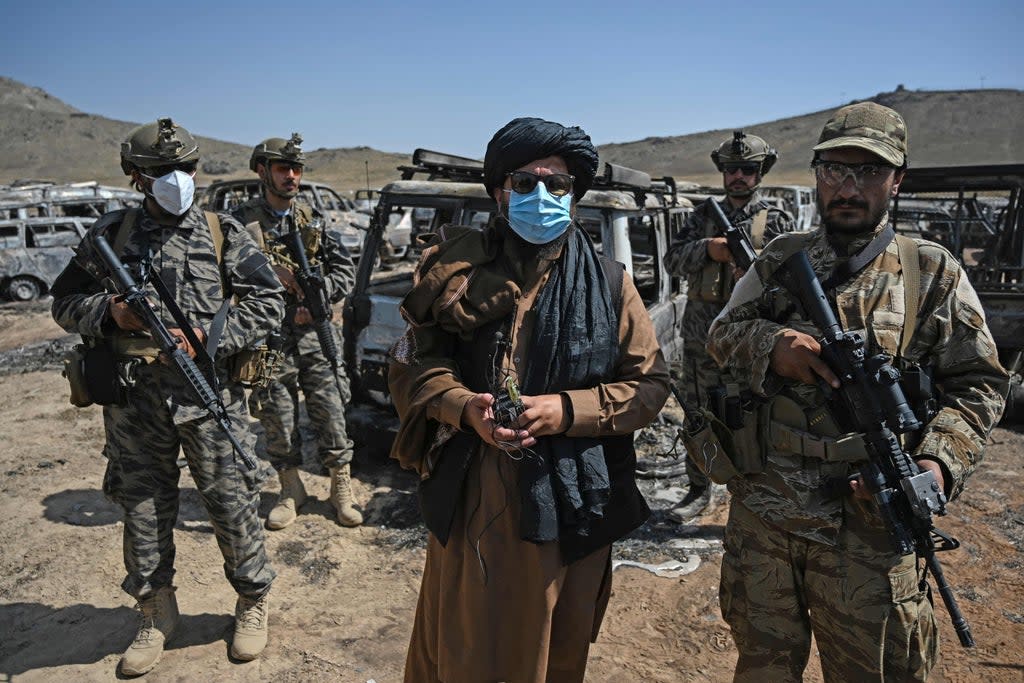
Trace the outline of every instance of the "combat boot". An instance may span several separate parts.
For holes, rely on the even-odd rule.
[[[257,600],[243,596],[238,597],[235,612],[235,624],[233,640],[230,651],[231,657],[243,661],[251,661],[260,655],[266,646],[268,638],[268,598],[266,595]]]
[[[691,484],[686,495],[680,502],[679,506],[669,511],[668,517],[677,523],[684,524],[691,521],[706,511],[712,500],[712,487],[708,484]]]
[[[272,530],[284,529],[295,521],[298,509],[306,502],[307,494],[300,477],[298,468],[289,468],[278,473],[281,486],[281,490],[278,501],[269,514],[267,520],[267,527]]]
[[[346,464],[338,467],[330,468],[331,485],[330,492],[330,500],[336,511],[339,523],[348,527],[353,527],[362,524],[363,518],[360,512],[353,507],[355,501],[351,487],[350,470],[350,465]]]
[[[179,615],[174,586],[160,587],[154,594],[138,602],[138,607],[141,612],[142,620],[137,634],[133,642],[124,653],[121,660],[121,673],[127,676],[138,676],[146,673],[154,668],[161,658],[165,643],[169,639],[177,624]]]

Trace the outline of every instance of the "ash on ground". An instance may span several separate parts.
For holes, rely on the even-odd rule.
[[[677,442],[676,435],[681,423],[681,413],[667,407],[654,423],[637,433],[638,484],[653,513],[646,523],[613,546],[613,559],[656,564],[668,560],[685,561],[696,554],[703,560],[721,552],[722,525],[703,523],[704,517],[699,517],[687,524],[680,524],[669,518],[669,512],[677,507],[687,492],[689,484],[685,469],[685,451],[681,442]],[[393,549],[425,548],[427,533],[420,518],[416,493],[417,479],[410,473],[401,470],[383,454],[368,456],[357,451],[355,467],[358,477],[375,488],[371,501],[364,512],[367,524],[375,526],[374,544]],[[712,498],[712,505],[724,505],[724,494],[718,490]]]

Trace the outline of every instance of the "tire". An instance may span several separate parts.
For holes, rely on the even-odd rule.
[[[12,279],[8,284],[6,290],[7,295],[11,300],[20,302],[29,301],[39,298],[41,290],[38,282],[30,277],[20,276]]]

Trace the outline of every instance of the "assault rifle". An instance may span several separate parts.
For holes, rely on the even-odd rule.
[[[705,201],[711,207],[711,217],[726,238],[728,248],[733,257],[736,267],[744,271],[748,271],[756,257],[756,253],[749,239],[743,230],[732,225],[726,217],[719,204],[714,198],[710,198]]]
[[[325,280],[319,268],[315,268],[310,265],[302,235],[294,222],[294,218],[290,216],[291,230],[283,234],[280,239],[288,250],[296,266],[294,276],[304,296],[302,303],[309,311],[313,320],[313,325],[322,351],[337,374],[339,365],[339,356],[331,323],[332,315],[331,304],[328,297]]]
[[[103,235],[97,235],[93,243],[95,251],[102,260],[118,293],[129,307],[143,322],[164,356],[169,359],[169,365],[176,369],[189,386],[198,402],[215,420],[227,437],[235,451],[249,470],[256,470],[257,460],[244,449],[231,430],[231,419],[225,406],[189,354],[178,346],[178,339],[171,334],[149,302],[145,294],[135,282],[130,272],[117,255]],[[190,342],[195,346],[199,343],[189,326],[187,332],[183,327],[183,333],[190,335]]]
[[[946,514],[946,497],[932,472],[919,466],[902,448],[896,435],[919,429],[921,424],[909,406],[899,382],[900,374],[885,353],[866,358],[864,341],[858,334],[844,331],[839,324],[805,253],[801,251],[788,258],[773,276],[802,306],[804,311],[823,334],[820,356],[839,378],[842,386],[837,390],[842,415],[848,420],[847,428],[864,434],[868,462],[860,468],[860,475],[873,498],[895,548],[902,556],[914,553],[923,558],[935,581],[961,644],[973,648],[974,642],[969,625],[960,610],[935,553],[959,548],[960,542],[933,526],[932,516]]]

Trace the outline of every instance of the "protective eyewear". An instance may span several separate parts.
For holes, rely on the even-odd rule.
[[[542,182],[552,196],[562,197],[572,192],[574,179],[574,175],[562,174],[539,175],[526,171],[513,171],[505,175],[511,179],[511,190],[519,194],[530,194],[536,187],[538,182]]]
[[[279,171],[285,171],[298,174],[302,174],[304,166],[300,163],[294,162],[275,160],[270,161],[270,167]]]
[[[817,179],[826,185],[833,188],[840,187],[848,177],[853,177],[855,185],[860,188],[879,186],[888,179],[890,172],[894,171],[895,167],[885,164],[866,163],[862,164],[849,164],[833,161],[819,160],[812,161],[812,167],[815,171]]]
[[[146,169],[149,173],[143,174],[155,178],[159,178],[169,174],[175,171],[180,171],[194,177],[197,171],[197,162],[192,162],[183,164],[172,164],[164,166],[159,166]]]
[[[729,164],[723,164],[723,171],[727,174],[733,174],[739,172],[746,176],[752,176],[756,174],[760,171],[760,165],[755,163],[739,164],[731,163]]]

